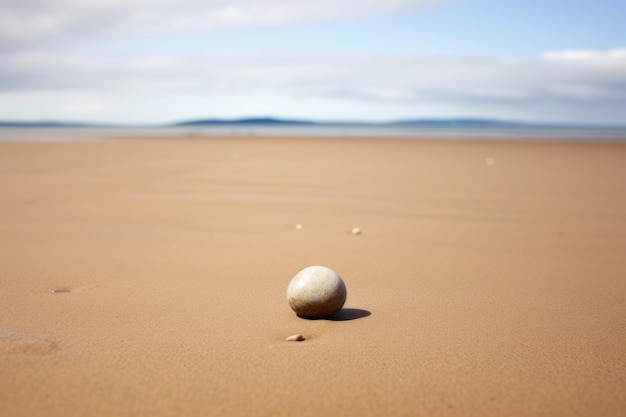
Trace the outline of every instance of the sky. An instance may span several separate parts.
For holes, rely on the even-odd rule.
[[[164,123],[201,118],[277,117],[331,121],[389,121],[407,119],[486,118],[516,121],[610,125],[626,125],[626,1],[530,0],[314,0],[2,0],[0,7],[0,120],[33,121],[50,120],[139,124]]]

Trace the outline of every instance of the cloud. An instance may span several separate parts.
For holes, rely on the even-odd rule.
[[[551,75],[550,91],[552,95],[569,99],[575,101],[613,103],[618,104],[626,102],[626,49],[614,49],[605,51],[578,50],[571,50],[559,52],[550,52],[542,55],[541,64],[549,70]]]
[[[282,105],[291,116],[299,108],[313,108],[303,103],[337,103],[334,119],[347,119],[387,114],[415,117],[428,116],[482,116],[518,119],[589,121],[622,123],[626,108],[626,55],[622,49],[613,51],[553,52],[534,58],[514,59],[458,57],[454,58],[366,54],[341,54],[319,53],[255,55],[175,54],[147,54],[97,53],[86,57],[79,54],[36,51],[27,51],[0,58],[0,103],[20,97],[64,97],[59,107],[79,109],[68,97],[85,97],[86,108],[105,109],[107,100],[117,100],[117,105],[137,97],[165,102],[172,96],[191,114],[202,113],[203,100],[218,97],[236,113],[244,101],[249,101],[247,109],[258,108],[252,113],[283,115],[278,107],[258,97],[269,97]],[[300,116],[317,117],[314,111]],[[360,108],[369,109],[367,113],[359,112]],[[93,112],[97,118],[106,114]],[[252,96],[258,99],[252,107]],[[204,116],[212,116],[207,109]]]
[[[442,2],[439,0],[323,0],[309,1],[275,0],[98,0],[94,1],[72,0],[5,0],[0,11],[0,48],[12,49],[58,41],[78,40],[87,37],[112,37],[129,35],[196,32],[208,32],[249,28],[296,25],[304,23],[353,19],[365,16],[406,11]]]
[[[515,102],[544,99],[602,100],[626,98],[626,50],[589,52],[587,59],[572,59],[572,52],[544,54],[541,58],[514,59],[482,58],[452,58],[363,54],[337,54],[325,53],[237,55],[195,54],[172,54],[168,55],[105,53],[86,56],[53,52],[24,52],[0,59],[0,90],[72,90],[97,92],[107,90],[132,91],[150,93],[201,91],[206,93],[247,91],[273,89],[300,95],[343,95],[363,99],[389,101],[411,101],[423,98],[454,97],[458,99]]]
[[[330,21],[343,21],[388,13],[402,13],[442,3],[447,0],[320,0],[313,2],[285,0],[116,0],[87,2],[80,0],[5,0],[0,11],[0,114],[5,118],[23,114],[35,117],[60,117],[64,114],[74,114],[93,119],[120,118],[160,121],[170,106],[152,103],[176,103],[177,111],[204,116],[220,115],[270,114],[341,119],[378,117],[463,116],[500,117],[518,119],[622,122],[626,109],[626,49],[553,51],[534,57],[516,59],[375,54],[337,54],[307,51],[289,54],[215,53],[149,53],[135,47],[132,54],[113,49],[111,39],[123,42],[134,35],[205,33],[253,28],[278,27]]]
[[[550,61],[577,61],[591,63],[611,62],[617,60],[622,60],[626,59],[626,49],[617,48],[619,49],[615,49],[606,51],[584,50],[569,50],[554,52],[547,52],[542,55],[542,59]]]

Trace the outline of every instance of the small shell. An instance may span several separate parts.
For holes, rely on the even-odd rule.
[[[287,341],[303,341],[306,339],[300,334],[296,334],[291,336],[290,336],[285,339]]]
[[[354,227],[351,232],[352,235],[359,235],[361,234],[361,230],[357,227]]]
[[[301,224],[296,224],[295,229],[297,230],[301,230],[303,229],[303,225]]]

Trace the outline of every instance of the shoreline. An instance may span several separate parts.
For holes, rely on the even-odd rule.
[[[302,137],[325,139],[347,138],[360,140],[370,138],[380,139],[385,138],[392,139],[413,140],[502,141],[579,142],[626,142],[626,128],[541,128],[525,129],[503,128],[411,128],[395,127],[391,128],[371,127],[347,128],[317,127],[299,127],[235,126],[233,127],[193,127],[131,128],[122,127],[116,128],[93,128],[89,127],[59,128],[40,128],[36,127],[18,128],[0,127],[0,142],[25,141],[80,141],[109,140],[113,138],[136,138],[157,137],[178,138],[191,137],[195,138],[246,137],[269,138],[287,137],[291,138]]]

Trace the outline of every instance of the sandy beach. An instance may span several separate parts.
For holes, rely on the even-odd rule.
[[[78,143],[0,143],[0,414],[4,416],[624,416],[626,412],[626,143],[517,142],[334,138],[182,137],[178,138],[126,138]],[[345,307],[333,320],[305,320],[294,315],[284,298],[287,285],[297,272],[308,265],[326,265],[340,274],[348,287]],[[307,340],[288,343],[285,338],[300,332]],[[361,236],[349,233],[358,226]]]

